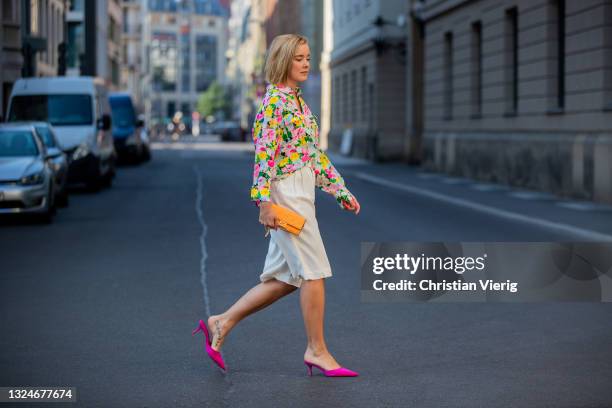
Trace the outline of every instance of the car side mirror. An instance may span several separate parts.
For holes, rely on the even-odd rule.
[[[47,157],[51,158],[55,158],[60,156],[61,154],[61,150],[56,147],[48,147],[47,150]]]
[[[111,118],[109,114],[103,114],[101,118],[97,120],[97,128],[101,130],[109,130],[111,127]]]
[[[140,119],[139,118],[136,122],[136,127],[143,127],[144,125],[144,120]]]

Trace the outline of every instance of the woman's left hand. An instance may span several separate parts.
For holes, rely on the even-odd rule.
[[[346,202],[343,202],[343,205],[346,210],[349,211],[355,212],[356,216],[359,213],[360,209],[360,205],[356,198],[353,196],[351,200],[350,204]]]

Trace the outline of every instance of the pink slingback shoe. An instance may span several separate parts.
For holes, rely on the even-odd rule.
[[[355,377],[360,375],[356,372],[351,370],[343,367],[335,368],[337,369],[326,370],[314,363],[304,360],[304,362],[308,369],[309,376],[312,376],[312,366],[316,367],[323,372],[326,377]]]
[[[225,364],[223,359],[219,351],[214,350],[211,345],[211,342],[209,338],[209,334],[207,326],[202,319],[200,320],[197,328],[192,331],[192,336],[196,334],[199,331],[203,331],[205,336],[205,345],[206,351],[210,358],[225,372],[226,370]]]

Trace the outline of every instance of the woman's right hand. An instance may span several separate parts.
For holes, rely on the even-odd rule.
[[[278,220],[273,211],[271,207],[271,202],[265,201],[261,202],[259,208],[260,208],[259,221],[264,227],[268,227],[272,229],[276,230],[278,226]]]
[[[344,200],[342,204],[347,211],[353,212],[357,215],[359,213],[360,209],[360,205],[356,198],[353,196],[351,196],[351,201],[352,202],[348,203]]]

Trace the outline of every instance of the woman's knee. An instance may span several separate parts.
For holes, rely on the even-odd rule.
[[[275,282],[277,286],[277,290],[281,293],[290,293],[299,288],[296,286],[280,280],[278,279],[274,279],[274,283]]]
[[[324,284],[325,278],[319,278],[315,279],[303,279],[302,281],[301,288],[307,287],[308,288],[320,288],[324,287]]]

